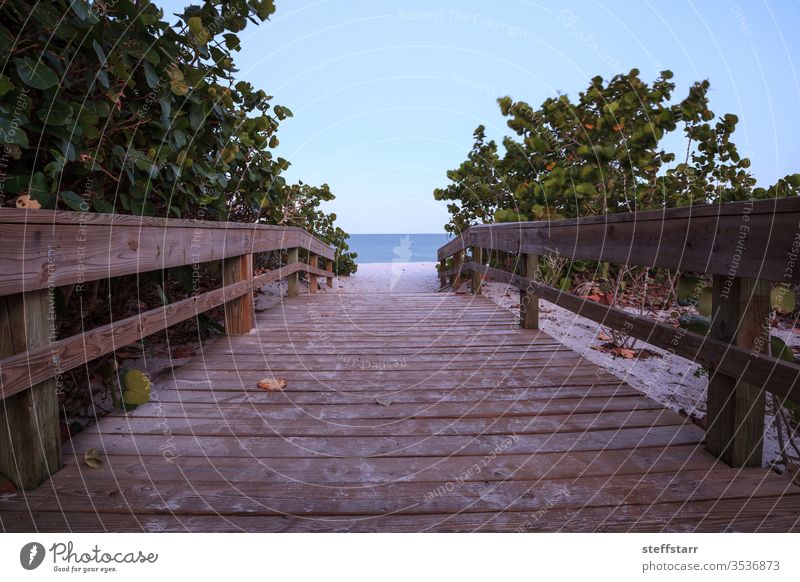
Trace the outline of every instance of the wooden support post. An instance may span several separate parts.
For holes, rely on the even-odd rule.
[[[289,275],[287,280],[288,287],[287,292],[288,297],[296,297],[298,294],[298,281],[299,273],[296,272]],[[288,249],[287,254],[287,264],[297,263],[299,260],[299,251],[297,247]]]
[[[447,280],[443,273],[445,272],[446,268],[446,259],[442,259],[439,264],[440,282],[440,288],[444,288],[446,286]]]
[[[225,318],[225,329],[227,335],[240,335],[249,333],[255,326],[254,298],[252,290],[247,293],[224,304]],[[252,254],[247,254],[223,260],[223,286],[246,280],[253,280]]]
[[[473,295],[477,295],[481,294],[481,287],[483,279],[483,274],[477,271],[473,271],[472,276],[471,287]],[[482,255],[482,248],[478,247],[472,247],[472,261],[481,265],[483,264]]]
[[[334,264],[332,259],[326,259],[326,270],[330,272],[333,272],[334,268]],[[327,283],[327,287],[332,289],[333,285],[333,276],[328,276],[326,281]]]
[[[9,479],[19,490],[30,490],[41,484],[60,468],[62,455],[58,397],[59,380],[55,377],[0,401],[0,472]],[[0,297],[0,359],[49,343],[51,337],[50,324],[55,322],[47,316],[55,306],[52,291],[46,289],[26,293]]]
[[[765,391],[763,386],[752,385],[710,370],[711,378],[708,385],[706,428],[706,449],[732,467],[760,467],[762,463],[765,404]],[[749,279],[731,278],[716,274],[713,281],[713,298],[711,334],[713,338],[769,355],[769,316],[770,310],[769,283]]]
[[[453,260],[454,267],[458,270],[455,273],[452,278],[452,289],[454,292],[458,291],[460,287],[462,282],[462,278],[461,267],[463,263],[464,251],[459,251],[454,255]]]
[[[309,273],[309,293],[313,294],[317,292],[318,288],[317,274]],[[318,265],[318,258],[314,254],[309,251],[308,256],[308,265],[317,269]]]
[[[527,289],[520,289],[520,324],[523,329],[539,329],[539,314],[538,297]],[[528,254],[521,254],[521,266],[522,276],[531,279],[535,278],[538,268],[538,255]]]

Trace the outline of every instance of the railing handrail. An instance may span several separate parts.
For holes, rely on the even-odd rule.
[[[709,369],[707,448],[734,466],[761,464],[760,444],[763,433],[764,391],[800,402],[800,365],[771,357],[768,342],[752,343],[763,335],[769,304],[769,283],[798,284],[800,277],[800,197],[708,205],[565,220],[476,225],[438,250],[442,285],[449,276],[456,287],[466,272],[472,273],[473,291],[478,293],[484,276],[520,288],[521,327],[538,328],[538,298],[545,299],[563,308],[672,353],[692,360]],[[595,302],[541,282],[535,274],[539,255],[556,254],[569,259],[592,260],[715,275],[710,335],[703,335]],[[485,265],[483,250],[510,252],[520,254],[521,275]],[[464,251],[473,248],[473,258],[464,260]],[[448,257],[454,256],[450,269],[445,263]]]
[[[675,270],[742,277],[793,284],[800,283],[800,263],[787,269],[787,256],[800,250],[800,197],[765,200],[734,202],[558,220],[475,225],[439,249],[437,258],[441,261],[469,247],[477,247],[516,253],[543,255],[553,253],[574,260],[593,260],[665,268]]]
[[[27,489],[37,486],[61,465],[58,393],[61,375],[99,357],[224,304],[226,334],[248,333],[255,325],[253,291],[264,284],[289,277],[289,296],[297,295],[297,276],[301,271],[309,275],[309,292],[316,293],[317,277],[326,277],[328,286],[332,286],[334,249],[301,228],[239,223],[164,219],[120,215],[40,210],[0,209],[0,376],[0,398],[4,414],[0,418],[0,472],[10,477],[17,487]],[[108,278],[212,261],[222,261],[222,286],[67,338],[54,339],[55,288]],[[258,276],[253,274],[253,254],[286,249],[288,263]],[[307,250],[308,262],[300,262],[299,249]],[[325,270],[319,267],[320,256],[326,260]]]
[[[13,209],[0,209],[0,296],[145,272],[224,259],[231,257],[290,248],[300,248],[332,261],[336,253],[327,244],[300,228],[256,224],[168,219],[120,215],[58,211]]]

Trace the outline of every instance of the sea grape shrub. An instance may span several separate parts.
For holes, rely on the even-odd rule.
[[[0,74],[0,137],[6,147],[2,203],[8,206],[20,201],[29,207],[212,220],[225,220],[240,207],[255,210],[262,221],[281,225],[282,211],[269,206],[287,187],[283,174],[290,162],[276,155],[278,124],[292,115],[290,109],[272,103],[272,96],[244,81],[236,81],[233,54],[240,49],[238,34],[250,23],[264,22],[276,9],[272,0],[205,0],[189,7],[168,22],[162,10],[150,1],[22,0],[4,3],[0,9],[0,51],[5,66]],[[320,220],[315,209],[300,206],[291,224],[305,227]]]
[[[749,170],[750,160],[740,156],[732,139],[739,118],[729,113],[718,119],[708,106],[709,81],[694,82],[683,101],[673,102],[672,73],[665,69],[651,85],[639,79],[639,71],[635,69],[606,81],[598,75],[574,102],[566,94],[547,99],[538,109],[504,96],[497,101],[515,137],[504,137],[502,156],[495,142],[486,140],[483,125],[476,128],[474,146],[460,167],[447,173],[450,184],[433,192],[436,199],[449,201],[450,222],[445,229],[456,234],[475,223],[543,220],[738,200],[795,195],[800,184],[800,175],[787,176],[769,189],[757,188]],[[665,135],[681,130],[686,142],[681,159],[663,147]]]

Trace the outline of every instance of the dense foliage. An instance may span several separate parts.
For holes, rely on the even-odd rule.
[[[504,137],[502,154],[494,141],[487,140],[482,125],[475,130],[475,142],[465,162],[447,174],[450,184],[433,192],[436,199],[449,201],[451,220],[445,229],[456,234],[475,223],[535,220],[583,216],[733,200],[795,195],[800,184],[800,175],[789,176],[768,189],[758,188],[748,169],[751,161],[740,156],[732,137],[739,119],[730,113],[716,118],[708,103],[709,81],[696,82],[682,101],[673,102],[672,72],[664,70],[652,84],[644,83],[636,69],[606,81],[596,76],[575,102],[565,95],[547,99],[538,109],[509,97],[497,99],[502,113],[516,137]],[[680,130],[686,143],[683,155],[676,159],[676,154],[663,149],[666,135]]]
[[[159,8],[148,0],[52,0],[45,2],[18,0],[4,3],[0,13],[0,53],[3,65],[0,81],[0,136],[7,147],[4,162],[3,202],[22,206],[222,220],[245,212],[260,222],[302,226],[343,248],[340,269],[345,275],[354,268],[344,243],[345,234],[333,226],[334,216],[321,214],[318,201],[334,198],[327,186],[289,185],[282,176],[290,162],[275,155],[279,123],[292,115],[288,108],[273,104],[270,95],[246,82],[236,82],[232,54],[240,48],[238,34],[249,24],[266,20],[275,10],[273,0],[206,0],[185,9],[171,26]]]

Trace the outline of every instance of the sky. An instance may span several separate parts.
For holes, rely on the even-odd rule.
[[[324,208],[337,213],[340,227],[352,233],[440,233],[448,219],[445,204],[432,199],[433,188],[447,185],[446,173],[466,159],[476,125],[485,124],[489,137],[499,140],[510,133],[495,101],[504,94],[536,106],[560,92],[575,96],[597,74],[606,78],[637,67],[644,81],[652,81],[663,68],[674,71],[675,98],[683,98],[692,82],[706,78],[711,81],[711,107],[718,116],[732,112],[741,119],[734,138],[742,154],[752,158],[751,170],[762,187],[800,169],[800,78],[800,36],[795,31],[800,19],[800,3],[795,1],[715,0],[535,2],[524,0],[482,1],[276,0],[277,10],[269,21],[240,32],[242,50],[235,54],[239,77],[275,96],[274,102],[291,108],[295,116],[280,125],[278,154],[293,163],[285,178],[315,184],[328,183],[337,197]],[[157,0],[169,15],[182,10],[189,0]]]

